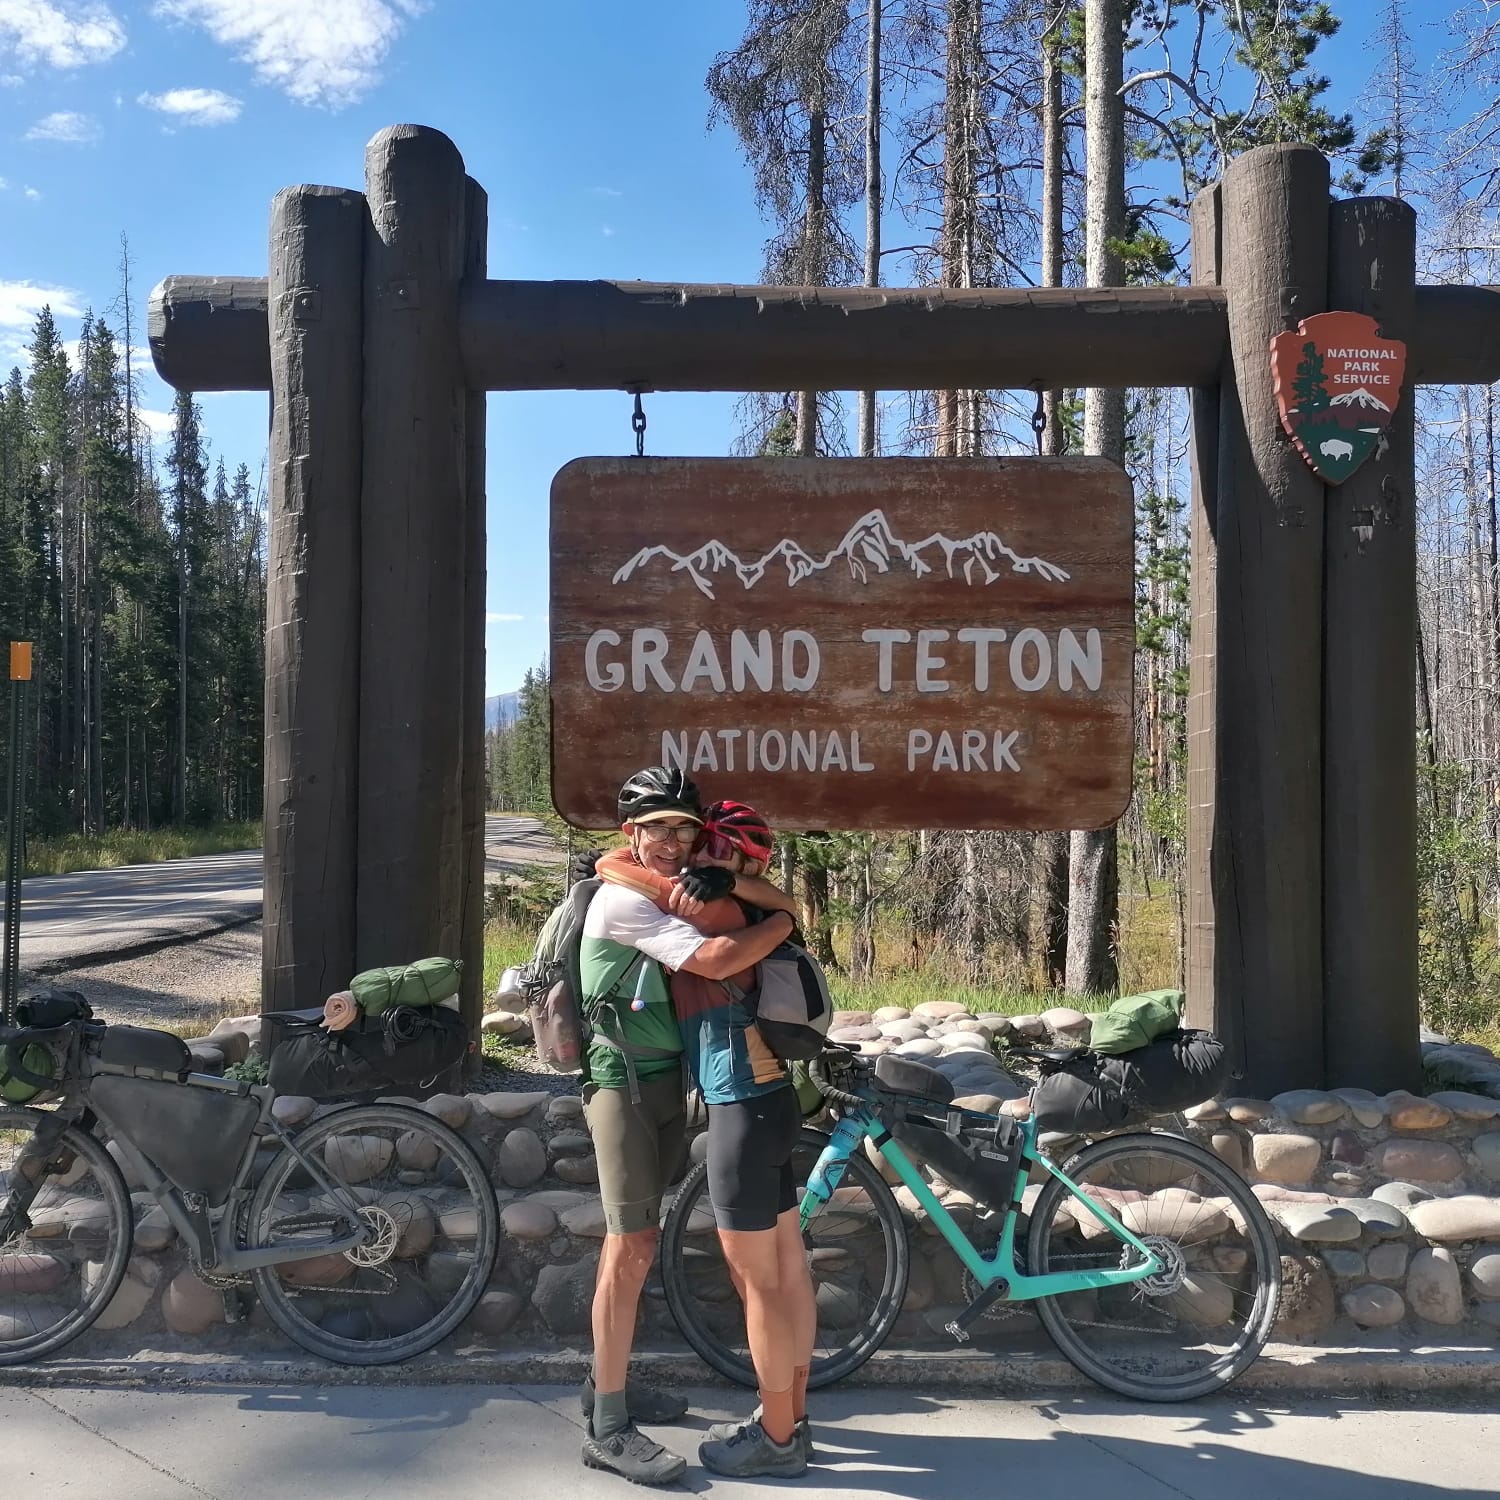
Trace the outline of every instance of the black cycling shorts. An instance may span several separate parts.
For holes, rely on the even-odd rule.
[[[737,1231],[760,1231],[774,1228],[780,1215],[797,1206],[798,1198],[792,1162],[803,1122],[793,1089],[788,1086],[744,1101],[708,1105],[707,1176],[717,1227]]]

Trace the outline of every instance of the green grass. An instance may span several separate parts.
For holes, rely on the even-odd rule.
[[[72,834],[53,839],[38,839],[28,842],[25,875],[55,875],[152,863],[193,856],[261,848],[263,839],[261,822],[249,821],[193,827],[160,829],[148,832],[121,830],[95,835]]]

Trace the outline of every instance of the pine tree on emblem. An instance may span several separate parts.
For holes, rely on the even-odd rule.
[[[1297,401],[1296,411],[1303,412],[1322,410],[1330,404],[1324,382],[1324,361],[1314,342],[1310,340],[1303,345],[1303,358],[1297,367],[1294,382],[1294,391]]]

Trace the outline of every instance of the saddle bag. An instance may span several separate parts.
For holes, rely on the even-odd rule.
[[[323,1102],[367,1101],[389,1093],[428,1092],[463,1059],[468,1042],[461,1015],[442,1004],[423,1008],[395,1006],[376,1016],[362,1014],[349,1028],[332,1033],[321,1026],[322,1011],[268,1013],[264,1019],[277,1027],[278,1038],[268,1064],[268,1081],[278,1094],[308,1096]]]

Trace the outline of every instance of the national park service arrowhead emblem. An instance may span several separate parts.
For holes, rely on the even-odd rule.
[[[1406,362],[1406,344],[1379,337],[1375,319],[1360,313],[1330,312],[1303,319],[1296,330],[1279,333],[1270,344],[1271,371],[1282,424],[1310,466],[1327,484],[1343,483],[1374,451],[1398,404]]]

